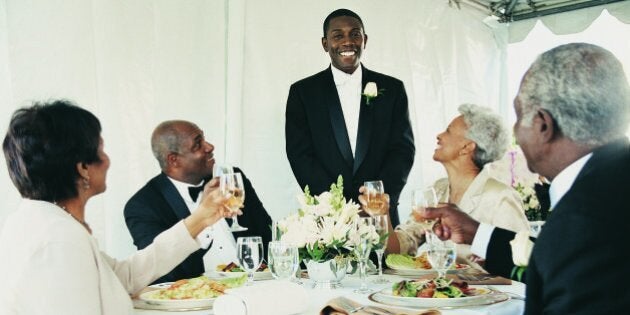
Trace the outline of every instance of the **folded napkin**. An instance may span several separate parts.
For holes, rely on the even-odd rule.
[[[304,312],[309,305],[306,290],[299,285],[288,281],[269,281],[259,283],[249,286],[226,290],[226,294],[219,296],[213,304],[214,315],[234,315],[257,314],[261,315],[274,314],[294,314]]]
[[[464,281],[471,285],[511,285],[512,281],[509,279],[503,277],[481,272],[462,272],[464,273],[450,274],[446,275],[447,278],[459,281]],[[435,278],[435,274],[424,275],[418,278],[422,279],[430,279]]]
[[[321,310],[320,315],[345,315],[349,314],[356,315],[438,315],[442,313],[437,310],[413,311],[399,309],[393,308],[367,305],[363,305],[345,297],[338,297],[329,301],[325,307]]]

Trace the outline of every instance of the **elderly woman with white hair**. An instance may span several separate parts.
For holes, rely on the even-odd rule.
[[[433,185],[439,202],[455,204],[462,210],[478,221],[501,227],[513,231],[528,230],[529,226],[523,210],[521,199],[514,189],[490,176],[484,166],[504,156],[509,144],[509,133],[500,117],[487,108],[471,104],[462,104],[458,109],[461,115],[452,120],[445,131],[437,135],[437,147],[432,158],[443,165],[448,177],[437,180]],[[414,255],[419,247],[424,241],[424,226],[415,221],[413,214],[406,223],[399,225],[389,239],[387,249],[389,253],[401,253]],[[458,256],[464,259],[467,264],[473,262],[467,257],[471,255],[469,245],[458,245]],[[361,202],[365,201],[362,195]],[[386,214],[387,210],[381,211]]]

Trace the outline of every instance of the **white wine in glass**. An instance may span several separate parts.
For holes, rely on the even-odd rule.
[[[245,194],[243,182],[241,173],[231,173],[223,174],[219,177],[220,179],[220,190],[224,196],[231,195],[227,202],[228,207],[231,209],[234,214],[243,206],[245,198]],[[232,224],[230,228],[231,231],[244,231],[248,229],[242,226],[238,223],[237,215],[234,215],[232,219],[233,219]]]
[[[438,199],[434,187],[423,189],[417,189],[413,191],[413,195],[412,208],[413,211],[419,211],[425,208],[430,207],[436,207],[438,204]],[[425,231],[432,231],[433,226],[437,220],[433,219],[424,219],[422,220],[418,220],[417,222],[422,225]]]
[[[387,201],[385,197],[384,186],[382,181],[378,180],[376,181],[368,181],[364,182],[365,191],[365,195],[367,204],[364,210],[371,215],[378,215],[383,214],[383,212],[386,207],[386,203]]]

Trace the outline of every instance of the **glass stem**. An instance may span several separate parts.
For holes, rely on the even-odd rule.
[[[367,289],[366,276],[366,261],[362,260],[360,260],[360,279],[361,281],[360,290],[365,290]]]
[[[248,272],[247,275],[248,278],[247,285],[252,285],[254,280],[254,272]]]
[[[378,272],[379,278],[381,278],[383,277],[382,264],[382,259],[384,252],[384,250],[376,250],[376,252],[378,260],[378,265],[379,269]]]

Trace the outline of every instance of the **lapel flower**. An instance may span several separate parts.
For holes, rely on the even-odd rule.
[[[382,90],[379,91],[375,82],[368,82],[366,85],[362,94],[362,96],[364,96],[366,101],[366,105],[369,105],[371,101],[372,100],[379,96],[379,92],[382,92]]]
[[[512,259],[515,266],[510,277],[514,278],[516,275],[517,280],[521,281],[522,276],[525,271],[529,261],[534,244],[529,238],[530,234],[529,231],[521,231],[516,234],[515,238],[510,242],[512,253]]]

